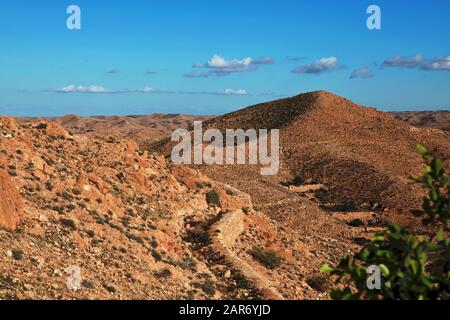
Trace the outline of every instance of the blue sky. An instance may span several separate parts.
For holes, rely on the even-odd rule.
[[[252,1],[234,0],[220,1],[87,0],[55,1],[7,0],[0,4],[0,114],[13,115],[46,116],[73,113],[82,115],[143,114],[155,112],[201,114],[221,114],[256,103],[309,91],[323,89],[349,98],[359,103],[387,110],[450,109],[450,1],[442,0],[395,1],[363,0],[322,1],[278,0]],[[81,8],[82,30],[68,30],[66,26],[66,8],[73,3]],[[366,27],[367,7],[372,4],[379,5],[382,15],[382,30],[370,30]]]

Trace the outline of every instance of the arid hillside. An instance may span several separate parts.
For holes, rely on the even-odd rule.
[[[17,123],[13,119],[2,117],[0,123],[0,299],[278,299],[287,298],[294,299],[327,297],[323,287],[315,285],[314,277],[323,258],[306,246],[292,230],[280,227],[264,214],[254,210],[249,196],[229,186],[212,180],[197,171],[184,167],[172,166],[162,157],[140,149],[136,142],[111,136],[91,137],[72,135],[56,123],[39,120]],[[275,251],[281,262],[275,270],[256,259],[253,250],[256,245]],[[76,292],[67,287],[73,267],[80,268],[80,286]],[[336,241],[332,248],[333,256],[340,254],[347,248]],[[332,222],[326,217],[319,217],[317,224],[329,224],[332,231]]]
[[[147,115],[111,116],[104,116],[82,117],[75,115],[66,115],[66,116],[43,119],[61,124],[66,130],[72,134],[90,136],[102,136],[106,135],[134,140],[139,143],[146,143],[156,141],[165,138],[174,130],[178,128],[186,128],[190,126],[194,120],[198,120],[203,121],[211,118],[211,116],[193,116],[177,114],[156,114]],[[39,120],[37,119],[22,119],[17,120],[26,122],[32,120]]]
[[[443,110],[441,111],[427,111],[405,112],[392,112],[391,114],[396,118],[417,127],[426,128],[426,127],[440,129],[446,131],[450,131],[450,110],[445,111]]]
[[[425,145],[434,153],[444,159],[447,165],[450,163],[450,140],[447,132],[434,129],[420,129],[398,120],[388,114],[355,104],[348,100],[324,91],[318,91],[250,107],[205,122],[204,128],[233,129],[246,129],[255,128],[280,129],[281,162],[279,175],[271,177],[261,177],[257,166],[202,166],[201,171],[213,178],[230,184],[251,195],[254,205],[275,219],[289,219],[296,215],[295,206],[285,206],[290,213],[279,211],[279,202],[285,202],[288,197],[287,193],[289,189],[314,189],[314,200],[325,210],[336,210],[355,211],[374,210],[389,220],[402,219],[402,213],[419,206],[423,192],[408,178],[414,174],[418,174],[422,169],[421,159],[416,150],[416,146],[419,142]],[[167,139],[150,147],[167,154],[173,144]]]
[[[358,105],[327,92],[320,91],[257,105],[217,118],[165,115],[104,117],[83,118],[72,116],[50,119],[0,118],[0,299],[325,299],[332,285],[319,271],[321,263],[336,263],[345,252],[356,250],[389,221],[400,221],[416,226],[405,212],[419,206],[423,190],[410,180],[409,176],[420,172],[423,164],[415,149],[417,143],[423,144],[450,164],[450,134],[434,128],[416,128],[385,113]],[[274,176],[261,176],[259,165],[174,166],[167,157],[173,145],[168,137],[175,128],[189,128],[194,120],[206,120],[203,128],[234,129],[280,129],[280,171]],[[67,289],[68,269],[73,266],[80,267],[82,281],[79,291]]]

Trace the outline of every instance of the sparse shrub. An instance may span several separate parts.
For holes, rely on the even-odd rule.
[[[41,123],[39,124],[38,124],[35,128],[39,130],[43,130],[47,129],[47,125],[48,127],[47,123]]]
[[[117,289],[113,286],[107,283],[103,283],[103,287],[110,293],[112,293],[112,294],[117,292]]]
[[[179,265],[182,269],[196,271],[196,268],[197,264],[196,260],[190,257],[186,257],[178,262],[178,267]]]
[[[315,190],[314,193],[315,198],[322,203],[325,203],[329,201],[329,197],[330,197],[328,190],[324,189],[318,189],[320,190]]]
[[[128,238],[141,244],[144,244],[145,243],[144,239],[140,236],[130,233],[126,233],[126,235]],[[121,228],[117,226],[115,227],[119,230],[121,230]]]
[[[428,194],[424,197],[422,209],[412,212],[419,217],[424,217],[423,223],[431,227],[433,231],[428,237],[412,233],[405,228],[397,224],[391,225],[386,231],[378,233],[362,250],[354,255],[345,255],[336,267],[331,267],[326,264],[322,266],[321,270],[335,276],[336,283],[342,287],[333,291],[331,295],[332,299],[392,299],[399,300],[448,299],[450,295],[450,243],[448,221],[450,213],[450,175],[444,170],[441,160],[432,157],[424,146],[417,146],[426,164],[422,177],[412,177],[414,181],[420,182],[428,190]],[[382,274],[382,281],[380,290],[369,290],[367,286],[367,270],[369,266],[378,266]],[[434,261],[429,259],[434,257]]]
[[[152,250],[151,253],[152,257],[157,261],[162,261],[163,257],[162,256],[158,251],[154,250]]]
[[[151,247],[155,249],[158,248],[159,245],[157,240],[154,238],[150,240],[150,243]]]
[[[24,253],[22,249],[16,249],[12,250],[12,256],[15,260],[19,260],[18,261],[23,259],[24,255]]]
[[[60,206],[56,206],[58,205],[54,206],[53,205],[52,210],[58,212],[59,214],[63,214],[64,212],[64,207]]]
[[[206,281],[205,281],[201,287],[201,288],[205,294],[207,294],[209,296],[214,296],[216,292],[216,289],[213,282],[208,280]]]
[[[111,222],[109,224],[110,227],[119,231],[119,232],[123,232],[123,229],[119,226]]]
[[[235,281],[238,288],[245,289],[251,289],[252,287],[252,286],[249,280],[242,275],[243,274],[237,273],[233,278]]]
[[[62,218],[61,220],[60,218],[60,223],[65,227],[72,229],[72,230],[76,230],[77,228],[75,222],[71,219]]]
[[[130,219],[129,217],[126,217],[122,218],[122,225],[127,228],[128,228],[130,223]]]
[[[203,183],[199,181],[195,182],[196,187],[199,189],[203,189],[204,187]]]
[[[66,206],[65,207],[69,212],[74,210],[76,207],[74,204],[69,204]]]
[[[329,280],[325,277],[322,275],[316,275],[310,277],[306,280],[307,284],[312,288],[320,292],[326,292],[328,289],[330,285]]]
[[[155,276],[158,278],[168,278],[172,276],[172,272],[167,268],[162,269],[161,271],[155,272]]]
[[[360,219],[354,219],[348,222],[349,227],[350,226],[355,227],[361,227],[365,225],[365,223]]]
[[[186,234],[188,235],[184,238],[189,242],[198,245],[207,245],[210,241],[210,237],[208,232],[206,231],[190,231]]]
[[[251,256],[261,263],[267,268],[271,269],[275,269],[279,267],[282,263],[282,259],[275,251],[271,250],[266,250],[258,246],[255,246],[250,252]]]
[[[61,193],[61,197],[68,201],[72,201],[73,200],[73,196],[66,191],[65,191]]]
[[[51,181],[47,181],[46,180],[45,185],[48,191],[52,191],[54,188],[54,187]]]
[[[230,189],[226,189],[226,194],[230,196],[234,196],[235,195],[234,191]]]
[[[72,191],[73,194],[78,196],[81,195],[81,190],[78,188],[73,188]]]
[[[220,195],[217,191],[213,190],[212,190],[206,193],[206,200],[209,205],[220,206],[220,200],[221,202]]]
[[[93,289],[95,287],[95,283],[91,280],[85,279],[82,281],[82,285],[87,288],[89,289]]]
[[[209,280],[204,281],[206,282],[195,282],[191,284],[194,286],[194,287],[202,289],[202,290],[206,295],[210,296],[214,296],[216,292],[216,290],[213,282]]]

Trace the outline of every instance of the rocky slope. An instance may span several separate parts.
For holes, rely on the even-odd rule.
[[[423,191],[408,179],[409,175],[420,172],[422,163],[414,148],[417,143],[423,143],[450,164],[448,133],[434,129],[417,129],[386,114],[356,104],[326,92],[314,92],[247,108],[215,119],[169,115],[82,118],[69,116],[49,120],[0,118],[0,299],[327,299],[331,284],[318,270],[323,262],[334,263],[346,252],[356,250],[389,221],[414,222],[405,219],[405,212],[419,203]],[[277,176],[262,177],[258,166],[241,165],[188,167],[171,165],[159,152],[167,155],[173,145],[166,138],[175,127],[189,127],[192,120],[206,120],[205,127],[224,129],[279,128],[281,133],[281,168]],[[81,287],[77,292],[66,287],[71,266],[80,267],[82,280]]]
[[[203,172],[220,181],[225,181],[250,194],[256,205],[270,205],[277,201],[284,201],[286,192],[282,187],[304,185],[319,185],[323,186],[314,192],[324,207],[342,206],[359,210],[375,209],[379,211],[405,212],[420,205],[422,191],[407,178],[411,175],[419,173],[422,168],[421,158],[416,151],[416,146],[419,142],[425,145],[449,164],[450,158],[450,141],[448,133],[434,129],[418,129],[398,120],[387,114],[355,104],[348,100],[323,91],[305,94],[250,107],[206,122],[204,128],[233,129],[244,129],[255,128],[280,129],[281,169],[277,176],[268,178],[259,177],[259,168],[252,166],[202,166]],[[150,147],[168,154],[172,145],[168,139]],[[268,196],[263,190],[272,185],[272,191]]]
[[[393,112],[391,113],[394,117],[398,119],[406,122],[414,126],[422,128],[433,128],[440,129],[446,131],[450,131],[450,111],[441,110],[443,111],[429,111]]]
[[[48,121],[59,123],[69,132],[73,134],[89,136],[90,137],[106,135],[134,140],[140,144],[156,141],[166,137],[174,130],[178,128],[186,128],[190,126],[194,120],[206,120],[212,118],[209,116],[193,116],[178,114],[156,114],[147,115],[112,116],[104,116],[82,117],[75,115],[68,115],[60,117],[56,117],[45,119]],[[27,118],[17,119],[26,122],[34,119]]]
[[[211,180],[199,172],[185,167],[172,166],[162,157],[139,149],[137,142],[109,137],[89,137],[70,134],[58,124],[39,120],[17,123],[9,118],[0,118],[0,182],[0,299],[242,299],[271,298],[270,292],[283,292],[276,297],[294,299],[323,297],[325,293],[311,287],[307,282],[312,270],[317,270],[323,258],[310,252],[298,239],[298,234],[288,228],[281,228],[263,214],[253,210],[249,196],[229,186]],[[283,265],[276,270],[269,270],[251,256],[251,250],[256,245],[275,250],[283,259]],[[75,266],[81,270],[81,287],[76,292],[67,287],[71,269]],[[240,223],[230,223],[227,216],[238,214]],[[336,245],[335,252],[342,252],[344,248]]]
[[[424,191],[408,178],[422,171],[423,163],[416,150],[417,143],[423,143],[435,154],[444,159],[446,167],[450,165],[450,140],[447,132],[431,128],[419,129],[376,110],[355,104],[348,100],[324,91],[319,91],[249,107],[204,123],[204,128],[233,129],[280,129],[280,172],[274,176],[261,177],[259,165],[209,165],[194,167],[213,179],[230,185],[250,195],[254,208],[281,231],[274,238],[287,240],[274,248],[288,250],[291,256],[284,254],[285,260],[297,264],[301,280],[283,268],[267,270],[248,256],[248,251],[239,249],[248,247],[251,242],[270,248],[270,241],[261,241],[261,233],[241,236],[237,241],[236,249],[238,256],[260,274],[278,284],[273,287],[280,293],[290,292],[282,284],[290,288],[304,282],[317,291],[328,291],[329,283],[318,273],[319,261],[334,264],[343,252],[351,251],[365,243],[376,232],[382,230],[389,222],[399,222],[419,229],[421,224],[410,216],[409,209],[419,208]],[[174,143],[166,139],[146,147],[169,155]]]

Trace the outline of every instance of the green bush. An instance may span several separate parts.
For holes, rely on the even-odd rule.
[[[424,217],[423,223],[431,227],[432,231],[430,236],[417,235],[398,225],[392,225],[384,232],[379,233],[359,252],[354,255],[344,256],[336,267],[331,267],[326,264],[322,266],[321,270],[334,276],[336,284],[341,284],[341,289],[334,290],[330,296],[334,299],[397,299],[401,300],[434,299],[448,299],[450,295],[450,243],[448,223],[449,213],[450,177],[442,165],[442,161],[431,156],[425,147],[418,146],[419,151],[423,157],[426,165],[422,176],[412,178],[428,189],[428,194],[424,197],[422,210],[412,211],[415,216]],[[367,271],[369,266],[377,266],[381,270],[382,276],[380,289],[370,290],[367,285],[368,276]]]
[[[212,190],[206,193],[206,200],[209,205],[220,206],[220,195],[217,191],[213,190]]]
[[[254,258],[264,265],[266,267],[270,269],[274,269],[279,267],[282,263],[282,259],[275,251],[271,250],[266,250],[258,246],[255,246],[250,252],[253,258]]]

